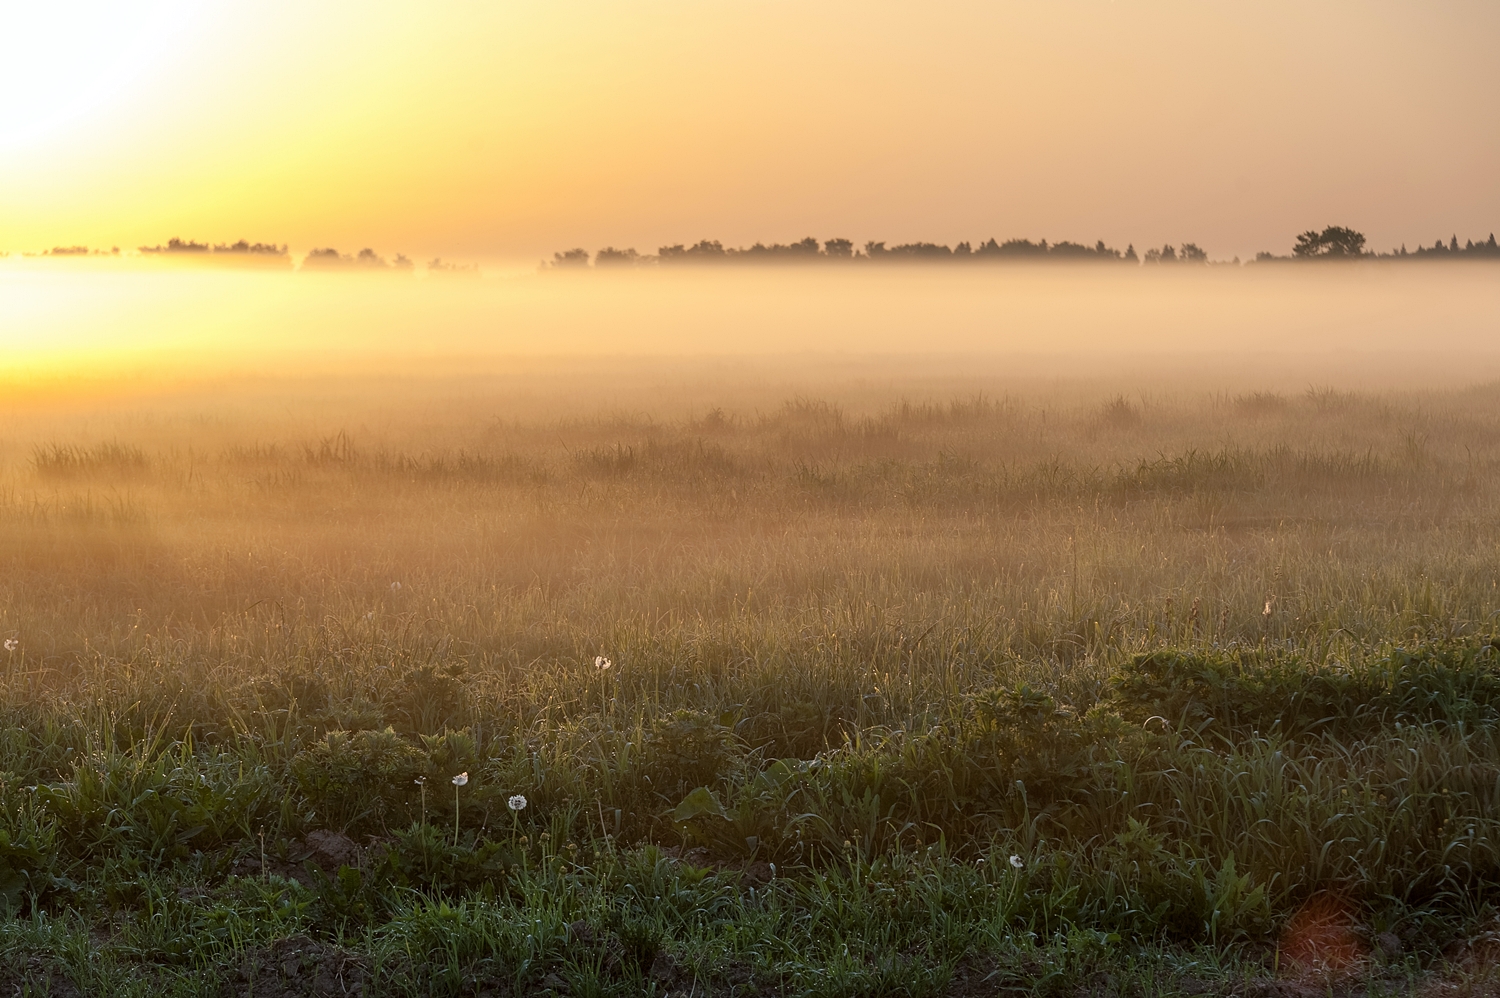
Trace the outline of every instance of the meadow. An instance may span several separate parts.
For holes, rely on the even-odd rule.
[[[1155,387],[1060,382],[956,391],[880,382],[825,391],[724,387],[721,403],[605,405],[563,378],[526,400],[477,378],[405,393],[386,384],[273,384],[256,394],[10,407],[0,443],[0,995],[1072,995],[1493,993],[1500,974],[1500,391]]]

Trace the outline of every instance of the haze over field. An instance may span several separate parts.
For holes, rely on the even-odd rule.
[[[809,356],[983,356],[1060,376],[1120,369],[1209,369],[1234,357],[1242,372],[1305,369],[1304,380],[1346,384],[1465,384],[1500,373],[1500,268],[1481,264],[1409,269],[1364,266],[1113,273],[1025,266],[991,273],[754,271],[749,273],[537,274],[501,280],[461,280],[140,268],[108,261],[0,261],[0,378],[9,383],[123,376],[151,380],[223,375],[415,374],[504,369],[507,357],[790,355],[785,366],[793,370]]]
[[[217,375],[229,372],[413,372],[510,356],[935,353],[1057,357],[1059,371],[1122,356],[1268,355],[1396,358],[1389,370],[1491,376],[1499,267],[1452,267],[1441,272],[1106,274],[1009,267],[1005,273],[643,275],[586,281],[536,275],[536,262],[571,246],[638,248],[644,254],[709,237],[736,246],[793,242],[811,232],[891,244],[1044,237],[1137,250],[1196,242],[1213,261],[1289,252],[1296,234],[1336,223],[1357,230],[1379,252],[1456,235],[1481,241],[1500,225],[1499,158],[1500,70],[1487,47],[1500,33],[1494,6],[1475,2],[1210,5],[1166,1],[1026,3],[702,5],[668,0],[625,8],[605,3],[430,6],[146,3],[126,9],[76,0],[0,13],[0,264],[0,378]],[[327,282],[286,272],[312,250],[365,248],[426,262],[415,280]],[[183,273],[139,252],[171,237],[292,253],[215,256],[215,261],[279,263],[283,271]],[[22,253],[115,246],[123,257],[40,260]],[[440,270],[439,260],[483,265],[481,281]]]
[[[1500,7],[1491,0],[938,0],[446,0],[0,1],[0,996],[347,998],[1078,998],[1426,998],[1500,994],[1500,231]]]

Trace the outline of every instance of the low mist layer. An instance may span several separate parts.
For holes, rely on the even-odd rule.
[[[1500,272],[1484,265],[1419,268],[1380,265],[1113,272],[1021,266],[997,272],[948,272],[923,269],[810,273],[773,269],[741,273],[538,274],[507,278],[331,274],[151,268],[115,260],[63,261],[16,260],[0,263],[0,379],[216,376],[231,373],[410,373],[415,365],[469,371],[515,356],[694,356],[771,354],[951,354],[1051,358],[1055,374],[1114,367],[1121,357],[1286,356],[1359,366],[1358,357],[1422,357],[1415,369],[1406,358],[1386,366],[1438,379],[1498,369],[1490,359],[1500,348]]]

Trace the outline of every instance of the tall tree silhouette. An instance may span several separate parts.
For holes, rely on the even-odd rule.
[[[1299,235],[1293,248],[1293,255],[1300,259],[1323,258],[1356,258],[1364,255],[1365,235],[1351,228],[1340,226],[1328,226],[1321,232],[1310,230]]]

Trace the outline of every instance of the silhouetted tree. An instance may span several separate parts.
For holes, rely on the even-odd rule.
[[[242,239],[232,244],[216,244],[212,251],[216,254],[273,256],[285,256],[287,252],[287,246],[263,243],[251,243],[246,240]]]
[[[658,255],[659,263],[666,264],[718,262],[725,258],[726,254],[722,244],[717,241],[703,240],[693,246],[685,248],[680,244],[673,246],[659,248]]]
[[[1301,259],[1324,258],[1356,258],[1364,255],[1365,235],[1351,228],[1336,226],[1328,226],[1321,232],[1310,230],[1299,235],[1293,248],[1293,255]]]
[[[639,255],[634,248],[620,250],[609,246],[597,252],[594,263],[595,267],[628,267],[635,266],[639,261]]]
[[[555,253],[551,266],[555,269],[569,269],[588,268],[591,255],[584,248],[575,248],[570,250]]]
[[[1148,249],[1143,260],[1148,264],[1165,264],[1177,262],[1177,254],[1175,249],[1171,244],[1166,244],[1160,249]]]
[[[1208,263],[1208,254],[1194,243],[1184,243],[1181,248],[1180,253],[1180,258],[1182,262],[1191,263]]]
[[[316,248],[310,251],[304,259],[303,268],[327,269],[341,266],[352,262],[351,258],[341,255],[337,249],[330,247],[325,248]]]
[[[853,244],[851,240],[841,238],[829,239],[824,244],[824,254],[833,259],[851,259],[853,254]]]
[[[808,237],[789,245],[777,244],[765,245],[758,242],[747,249],[723,251],[725,256],[746,258],[751,262],[800,262],[812,260],[819,256],[819,242],[814,238]]]

